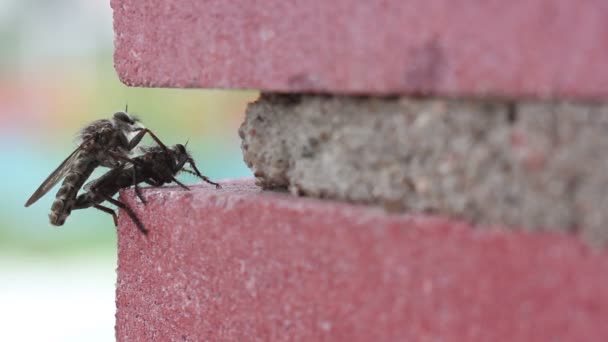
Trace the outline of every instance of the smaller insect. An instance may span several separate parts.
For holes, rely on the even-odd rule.
[[[117,216],[114,210],[100,204],[105,200],[123,209],[141,231],[146,235],[148,231],[128,205],[112,197],[120,190],[134,185],[136,195],[145,204],[146,202],[140,191],[139,184],[144,183],[154,186],[161,186],[170,182],[174,182],[186,190],[190,190],[187,186],[178,181],[175,177],[179,172],[185,172],[193,174],[208,183],[214,185],[218,189],[222,188],[220,184],[213,182],[207,177],[200,173],[193,159],[182,144],[178,144],[170,148],[159,146],[143,148],[144,154],[134,158],[130,167],[125,163],[109,171],[97,179],[89,183],[85,187],[86,192],[77,197],[73,209],[82,209],[92,207],[112,215],[115,225],[117,225]],[[183,168],[187,162],[193,170]]]

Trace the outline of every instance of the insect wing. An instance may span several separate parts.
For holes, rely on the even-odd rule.
[[[101,182],[101,178],[99,178],[94,180],[93,180],[85,184],[82,189],[83,190],[86,192],[89,192],[91,188],[96,186]]]
[[[27,207],[34,203],[42,197],[60,181],[68,172],[79,154],[83,145],[82,145],[75,150],[63,161],[59,167],[52,172],[47,178],[32,195],[28,200],[24,206]]]

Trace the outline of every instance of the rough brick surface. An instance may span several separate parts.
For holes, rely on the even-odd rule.
[[[530,0],[496,1],[469,0],[456,3],[448,0],[380,1],[319,0],[307,1],[266,0],[260,1],[174,0],[112,0],[115,35],[115,65],[121,80],[128,85],[164,87],[251,88],[272,91],[302,92],[306,91],[379,94],[395,93],[408,94],[475,95],[608,98],[608,69],[603,67],[608,59],[608,2],[601,0]]]
[[[608,256],[605,251],[593,250],[566,234],[512,232],[501,230],[475,230],[459,222],[424,216],[387,215],[380,209],[261,192],[248,180],[224,185],[223,191],[196,185],[190,193],[175,187],[144,191],[149,203],[145,208],[135,200],[132,192],[123,193],[121,198],[134,207],[150,231],[149,236],[141,235],[125,214],[120,217],[116,333],[119,341],[351,341],[555,341],[600,341],[608,339]]]

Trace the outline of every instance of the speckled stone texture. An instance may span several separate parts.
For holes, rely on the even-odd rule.
[[[201,0],[111,0],[114,16],[115,44],[115,66],[121,80],[127,85],[187,88],[245,88],[285,92],[318,92],[360,94],[428,94],[458,96],[478,96],[608,98],[608,68],[604,67],[608,58],[608,0],[522,0],[500,1],[469,0],[456,2],[449,0],[386,0],[382,1],[320,0],[296,1],[291,0],[235,1]]]
[[[466,219],[474,223],[501,224],[523,229],[572,231],[595,243],[608,242],[608,105],[524,101],[516,103],[494,101],[330,96],[265,95],[249,106],[240,132],[245,161],[263,188],[288,188],[295,194],[383,205],[389,211],[414,212],[428,212]]]
[[[516,341],[608,341],[608,256],[606,252],[590,248],[569,234],[510,232],[499,230],[475,229],[460,222],[425,216],[393,215],[376,208],[262,192],[248,180],[224,183],[222,191],[206,185],[193,186],[190,192],[174,187],[145,190],[148,206],[141,205],[132,192],[123,192],[121,198],[132,206],[150,231],[147,237],[141,234],[126,215],[121,214],[118,231],[117,341]]]

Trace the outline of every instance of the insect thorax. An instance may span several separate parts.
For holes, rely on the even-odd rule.
[[[108,151],[112,151],[124,155],[128,153],[126,146],[123,146],[125,139],[121,139],[121,137],[124,133],[113,126],[109,120],[98,120],[89,125],[82,130],[80,136],[83,143],[83,148],[89,155],[93,156],[103,166],[110,167],[114,167],[118,165],[118,161],[109,154]]]

